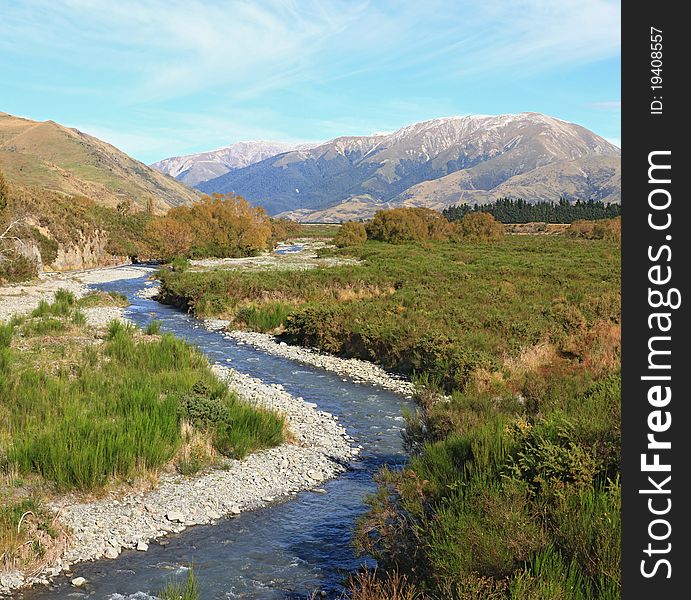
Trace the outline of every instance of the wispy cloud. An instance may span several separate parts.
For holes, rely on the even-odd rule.
[[[30,104],[46,115],[60,103],[71,124],[91,132],[98,131],[129,150],[149,157],[250,138],[274,138],[315,137],[394,129],[410,121],[463,112],[480,86],[495,96],[516,82],[537,80],[539,75],[558,73],[620,55],[620,3],[616,0],[429,0],[423,3],[382,0],[19,0],[2,3],[0,22],[0,69],[19,111]],[[579,98],[578,107],[607,115],[608,101],[586,106],[587,98]],[[511,113],[509,103],[499,109]]]
[[[598,102],[592,102],[587,105],[592,108],[604,110],[617,111],[621,110],[621,101],[602,101]]]
[[[119,0],[113,3],[96,0],[30,0],[6,5],[0,27],[6,50],[19,43],[24,51],[61,57],[76,68],[104,68],[123,76],[123,102],[172,98],[231,86],[231,93],[246,98],[300,82],[352,77],[387,66],[394,69],[421,68],[432,72],[441,64],[446,71],[450,55],[457,75],[504,73],[515,77],[569,64],[617,55],[620,46],[619,3],[609,0],[493,0],[482,3],[439,0],[425,3],[374,2],[337,0],[282,0],[205,2],[201,0]],[[324,55],[329,57],[325,70]]]

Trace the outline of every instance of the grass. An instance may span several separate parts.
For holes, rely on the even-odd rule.
[[[129,302],[125,296],[117,292],[92,291],[83,296],[77,301],[77,305],[82,308],[86,308],[98,306],[104,306],[125,307],[129,306]]]
[[[162,296],[169,302],[188,306],[200,316],[222,315],[235,319],[241,310],[247,327],[284,328],[286,340],[339,355],[375,361],[388,369],[410,375],[416,373],[439,379],[447,390],[464,388],[480,367],[491,373],[504,370],[504,359],[519,355],[524,349],[546,342],[571,355],[585,352],[589,331],[599,323],[618,323],[620,274],[617,245],[604,240],[585,240],[568,238],[523,236],[509,237],[495,243],[442,243],[394,245],[369,241],[364,246],[337,252],[354,254],[362,263],[302,271],[162,272]],[[277,305],[291,306],[291,310],[276,310]]]
[[[54,526],[49,515],[38,498],[33,497],[13,498],[3,494],[0,498],[0,572],[4,569],[11,569],[25,567],[32,567],[43,562],[56,552],[62,532]]]
[[[186,578],[183,582],[177,577],[171,578],[161,590],[157,592],[156,596],[162,600],[199,600],[201,593],[198,581],[192,567],[189,567]]]
[[[283,441],[283,419],[272,413],[254,408],[242,402],[212,374],[205,358],[199,351],[168,333],[154,339],[144,336],[131,326],[115,320],[110,324],[103,343],[94,346],[85,330],[72,296],[60,293],[53,304],[40,305],[33,317],[13,327],[5,325],[0,331],[2,346],[0,366],[0,468],[27,476],[39,476],[61,490],[88,491],[167,467],[184,445],[183,426],[194,421],[193,427],[209,436],[216,454],[240,458],[257,449],[273,446]],[[213,405],[214,412],[195,420],[196,410],[205,403]],[[37,336],[62,335],[60,345],[46,343]]]
[[[275,330],[283,326],[286,322],[289,315],[292,311],[292,307],[289,304],[281,302],[262,304],[261,306],[253,305],[245,307],[239,309],[236,314],[236,319],[253,331],[266,332]]]
[[[246,326],[283,328],[283,339],[336,354],[374,360],[387,368],[411,375],[420,388],[417,410],[408,415],[404,442],[413,455],[403,470],[380,472],[377,492],[356,531],[357,547],[377,559],[381,573],[351,581],[351,596],[370,600],[396,595],[449,600],[572,598],[586,600],[618,598],[620,546],[620,347],[619,248],[616,241],[547,236],[509,236],[494,243],[445,242],[391,245],[369,241],[362,246],[334,252],[338,255],[349,253],[361,261],[355,265],[294,272],[163,272],[161,276],[165,296],[202,314],[252,315],[242,321]],[[273,309],[278,302],[291,307],[284,315]]]
[[[157,335],[161,332],[162,322],[159,320],[153,320],[148,323],[145,331],[146,335],[151,335],[149,336]]]
[[[326,239],[334,238],[340,229],[340,224],[322,224],[316,223],[314,224],[303,223],[299,224],[300,229],[293,237],[302,238],[328,238]]]

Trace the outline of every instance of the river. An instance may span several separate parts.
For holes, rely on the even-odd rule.
[[[194,564],[204,599],[288,599],[309,598],[314,591],[324,598],[337,598],[342,595],[346,575],[369,560],[355,556],[351,543],[355,521],[366,509],[364,498],[375,490],[373,476],[382,465],[399,466],[405,458],[401,444],[402,410],[410,401],[390,392],[346,379],[339,375],[269,354],[207,330],[197,319],[179,310],[136,295],[147,283],[145,275],[137,279],[119,280],[95,287],[125,293],[131,303],[125,315],[142,328],[152,319],[161,320],[163,329],[199,347],[209,359],[270,383],[280,383],[288,391],[339,417],[341,423],[363,448],[361,455],[342,476],[323,485],[320,491],[307,491],[269,506],[206,526],[193,527],[178,535],[167,537],[163,546],[152,542],[147,552],[125,551],[116,559],[75,565],[75,571],[89,581],[88,587],[82,590],[72,587],[66,577],[57,578],[49,587],[35,588],[21,593],[19,597],[28,600],[87,597],[114,600],[144,600],[152,596],[173,576],[184,577],[185,565]]]

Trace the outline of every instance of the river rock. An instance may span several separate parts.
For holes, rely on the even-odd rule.
[[[75,578],[71,580],[71,584],[75,587],[82,587],[86,584],[86,580],[85,578],[80,576]]]
[[[166,518],[171,522],[176,523],[181,523],[185,522],[185,518],[183,514],[181,512],[175,511],[171,511],[166,514]]]

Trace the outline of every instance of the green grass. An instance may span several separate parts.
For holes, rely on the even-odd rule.
[[[359,526],[356,542],[389,574],[397,573],[425,597],[464,600],[468,598],[564,599],[613,599],[619,596],[620,492],[617,475],[620,467],[620,263],[616,242],[544,236],[515,236],[492,243],[437,243],[393,245],[368,241],[364,246],[334,252],[359,257],[360,264],[295,272],[162,272],[163,296],[202,315],[221,314],[234,318],[249,313],[244,325],[258,329],[281,323],[286,340],[343,356],[356,356],[412,376],[421,388],[417,411],[408,415],[404,439],[413,456],[403,470],[380,472],[378,490]],[[264,321],[277,302],[293,307],[274,321]],[[441,403],[433,392],[444,390],[450,397]]]
[[[157,592],[156,596],[162,600],[199,600],[201,593],[198,580],[192,567],[188,567],[187,576],[183,582],[177,577],[171,578],[161,590]]]
[[[153,339],[142,336],[134,327],[113,320],[102,344],[84,346],[80,311],[75,308],[63,315],[64,307],[75,303],[69,296],[59,294],[55,304],[38,307],[38,315],[15,327],[3,326],[0,335],[3,345],[0,350],[0,468],[26,475],[36,474],[55,485],[57,489],[86,491],[163,468],[170,463],[183,443],[181,430],[183,421],[192,421],[186,409],[190,395],[201,401],[212,399],[216,407],[215,418],[195,423],[195,427],[211,436],[216,450],[222,455],[240,458],[255,450],[276,445],[283,441],[284,420],[273,413],[256,409],[244,403],[211,373],[206,358],[196,349],[169,334]],[[46,346],[36,336],[58,331],[63,335],[61,345]],[[21,334],[22,349],[12,347],[12,333]]]
[[[158,335],[161,330],[162,322],[159,320],[151,320],[147,325],[145,332],[148,335]]]
[[[462,389],[479,367],[491,371],[501,368],[502,357],[516,355],[524,348],[546,340],[573,354],[583,351],[583,347],[569,347],[574,333],[601,321],[618,321],[620,274],[617,245],[606,241],[524,236],[507,238],[496,243],[443,243],[394,245],[374,242],[347,251],[361,260],[361,264],[297,271],[253,272],[249,271],[161,272],[163,298],[170,303],[190,306],[200,317],[222,314],[234,318],[241,309],[248,315],[247,325],[251,327],[257,314],[256,327],[285,326],[285,340],[340,355],[376,361],[386,368],[410,375],[415,373],[441,380],[446,389]],[[267,321],[261,307],[272,307],[279,303],[295,307]]]
[[[334,238],[340,229],[340,224],[309,224],[303,223],[298,225],[300,228],[294,237],[301,238]]]
[[[77,305],[82,308],[86,308],[100,306],[128,307],[129,302],[123,294],[116,292],[93,291],[83,296],[77,301]]]
[[[286,322],[292,310],[291,306],[285,303],[279,302],[263,304],[258,306],[252,305],[239,309],[236,314],[236,319],[253,331],[266,332],[272,331],[283,326]]]

